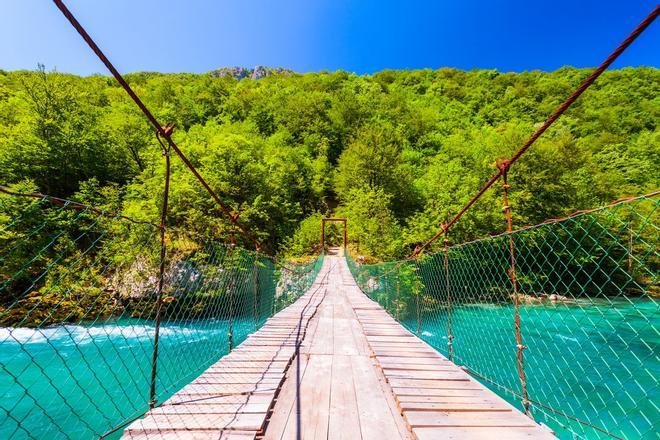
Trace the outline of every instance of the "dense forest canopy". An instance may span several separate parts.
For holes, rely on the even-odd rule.
[[[310,253],[319,240],[321,217],[330,212],[348,218],[349,238],[366,255],[382,259],[400,258],[436,232],[440,223],[457,210],[495,171],[495,161],[510,156],[590,71],[586,69],[563,68],[554,72],[503,73],[492,70],[461,71],[456,69],[389,71],[363,76],[343,72],[296,74],[284,71],[257,80],[199,74],[134,73],[126,78],[162,123],[177,123],[173,137],[219,195],[272,250],[293,256]],[[102,206],[142,220],[157,220],[164,175],[164,162],[159,144],[144,117],[114,80],[104,76],[81,77],[38,69],[34,71],[0,72],[0,183]],[[660,115],[660,70],[652,68],[627,68],[607,71],[510,171],[512,213],[515,225],[522,226],[608,202],[621,197],[647,193],[660,187],[660,135],[656,126]],[[169,223],[221,239],[228,238],[229,224],[194,177],[176,157],[173,162]],[[456,242],[504,230],[499,189],[489,192],[454,229],[449,238]]]

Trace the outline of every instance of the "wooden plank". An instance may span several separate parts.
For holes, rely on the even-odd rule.
[[[310,354],[308,363],[305,372],[305,379],[300,385],[300,393],[297,397],[300,410],[300,417],[290,417],[282,437],[286,439],[292,439],[296,438],[316,440],[327,439],[329,420],[330,393],[332,366],[332,355]]]
[[[419,427],[509,427],[513,428],[524,427],[531,427],[540,428],[532,420],[520,413],[510,411],[505,413],[483,412],[463,412],[459,413],[436,411],[404,411],[404,415],[412,428]]]
[[[190,384],[184,387],[179,393],[184,394],[193,395],[198,394],[213,394],[217,395],[222,394],[231,394],[272,390],[278,388],[278,383],[262,383],[260,384],[248,383],[246,384],[215,384],[211,385],[201,384]]]
[[[296,418],[296,405],[299,380],[305,380],[305,376],[309,359],[309,355],[305,353],[301,353],[299,361],[294,362],[292,366],[287,373],[286,379],[278,396],[273,413],[268,423],[263,440],[271,440],[280,439],[282,434],[285,430],[291,418]],[[295,420],[290,423],[296,423]]]
[[[134,440],[152,440],[156,439],[163,440],[248,440],[255,440],[258,431],[227,431],[223,432],[202,430],[162,430],[157,433],[141,431],[127,430],[124,434],[123,438]]]
[[[164,405],[150,411],[151,414],[232,414],[255,413],[264,413],[268,411],[270,406],[270,401],[266,401],[259,403],[248,403],[246,398],[244,397],[242,402],[220,404],[216,403],[211,404],[207,403],[192,403],[184,405]]]
[[[353,336],[353,340],[355,341],[357,354],[361,356],[370,356],[371,352],[369,345],[363,333],[359,323],[357,319],[352,319],[350,322],[350,330]]]
[[[452,412],[462,412],[475,411],[479,412],[488,411],[492,411],[511,412],[511,408],[507,405],[500,403],[477,403],[473,402],[455,403],[443,403],[413,402],[401,402],[400,407],[402,411],[429,411]]]
[[[460,377],[462,378],[436,380],[400,379],[390,379],[386,380],[395,388],[418,388],[439,389],[443,389],[447,388],[451,389],[462,388],[475,388],[475,384],[468,379]]]
[[[403,430],[405,425],[399,422],[400,414],[394,412],[394,408],[383,402],[384,384],[379,383],[374,366],[370,359],[364,356],[355,356],[350,358],[354,376],[355,390],[360,421],[361,439],[389,439],[404,438]]]
[[[463,397],[472,396],[484,396],[484,391],[479,387],[465,388],[467,387],[438,389],[430,388],[417,388],[393,387],[393,391],[396,396],[465,396]]]
[[[257,431],[226,431],[221,433],[220,440],[250,440],[255,439],[257,435]]]
[[[388,362],[386,357],[379,360],[380,367],[384,370],[388,370],[393,371],[397,370],[414,371],[455,371],[455,367],[451,364],[447,363],[441,363],[441,362],[426,364],[419,364],[409,363],[409,364],[394,362]]]
[[[441,359],[438,354],[427,350],[389,350],[374,348],[372,347],[374,354],[377,356],[396,358],[406,357],[418,359],[424,358],[437,359]]]
[[[281,374],[285,372],[287,368],[287,364],[280,365],[274,365],[270,366],[266,365],[260,366],[250,366],[240,367],[220,365],[209,369],[204,374],[209,375],[215,374],[217,375],[230,374],[248,374],[252,373],[273,374]]]
[[[277,368],[281,369],[285,369],[290,362],[290,359],[265,360],[247,358],[243,359],[236,357],[222,359],[223,361],[210,366],[207,371],[238,369],[256,369],[260,370]]]
[[[340,353],[333,356],[332,360],[328,433],[328,438],[340,440],[351,440],[360,438],[361,434],[360,421],[356,397],[353,373],[350,358],[344,355],[345,347],[341,347]],[[358,377],[357,380],[364,380],[364,377]]]
[[[333,354],[338,356],[345,355],[358,355],[358,350],[357,345],[354,339],[351,327],[350,320],[341,315],[341,317],[335,317],[333,325]]]
[[[242,402],[249,396],[251,402],[260,402],[264,401],[270,403],[274,398],[276,390],[263,391],[259,391],[247,394],[239,394],[219,395],[215,393],[186,394],[179,392],[173,395],[166,403],[174,405],[185,404],[210,404],[208,405]]]
[[[274,354],[256,353],[250,353],[234,352],[226,356],[231,356],[224,361],[229,362],[274,362],[280,362],[289,363],[295,351],[291,353],[278,353]]]
[[[311,343],[309,350],[310,353],[319,354],[332,354],[333,346],[334,346],[333,337],[334,333],[333,328],[334,323],[332,317],[325,317],[321,314],[317,325],[316,332],[317,337],[315,337]]]
[[[242,373],[228,374],[217,372],[212,373],[208,373],[192,382],[190,384],[201,385],[232,384],[255,384],[264,383],[279,384],[282,379],[283,375],[282,373]]]
[[[395,379],[393,378],[402,379],[427,380],[469,380],[469,376],[457,369],[447,369],[440,371],[428,371],[410,370],[398,369],[394,370],[390,369],[383,369],[383,372],[388,379]]]
[[[398,395],[397,399],[401,404],[406,403],[468,403],[482,404],[485,403],[500,403],[503,401],[499,398],[493,398],[483,393],[473,396],[444,396],[422,395]]]
[[[379,361],[379,362],[386,363],[410,364],[419,365],[444,365],[445,359],[439,357],[419,357],[417,358],[413,356],[380,356],[376,355]]]
[[[144,419],[136,421],[129,427],[128,432],[135,431],[150,432],[156,434],[165,429],[170,430],[214,430],[218,431],[227,430],[237,430],[260,431],[265,420],[266,413],[261,413],[253,414],[249,413],[247,414],[196,414],[182,415],[160,414],[150,415]]]
[[[549,434],[541,432],[538,427],[530,428],[514,428],[516,429],[497,427],[445,427],[443,428],[414,428],[413,431],[418,440],[436,440],[440,439],[457,440],[469,439],[476,440],[491,440],[495,439],[510,440],[552,439],[556,438]]]
[[[407,343],[416,342],[416,338],[408,333],[407,335],[397,336],[375,336],[367,337],[367,340],[371,343],[385,343],[389,342],[400,343]]]

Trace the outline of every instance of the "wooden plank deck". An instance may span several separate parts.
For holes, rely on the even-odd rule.
[[[128,427],[123,438],[138,439],[308,439],[488,439],[497,437],[511,439],[550,439],[554,437],[547,429],[538,425],[401,326],[378,305],[363,294],[353,280],[343,257],[328,256],[314,286],[295,303],[269,320],[266,325],[162,405]]]
[[[297,344],[304,339],[310,320],[315,314],[325,295],[328,270],[325,266],[311,288],[293,304],[269,319],[262,328],[250,336],[236,348],[162,404],[128,426],[123,433],[122,439],[141,439],[242,440],[253,439],[263,431],[268,415],[280,390],[286,374],[295,356]]]
[[[344,291],[358,319],[371,349],[376,365],[382,372],[388,383],[402,415],[415,438],[420,440],[443,439],[551,439],[556,438],[549,429],[536,423],[473,378],[399,324],[379,305],[364,295],[357,287],[344,282]],[[341,269],[348,272],[348,266]]]
[[[405,423],[382,373],[375,363],[367,340],[351,304],[345,294],[344,284],[355,286],[350,273],[341,269],[346,267],[344,258],[329,256],[326,260],[332,268],[328,280],[328,290],[317,314],[310,324],[307,336],[301,345],[300,354],[289,372],[273,410],[272,416],[266,428],[264,440],[296,439],[384,439],[411,439],[412,435]]]

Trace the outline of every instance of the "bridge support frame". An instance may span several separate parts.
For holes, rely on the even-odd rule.
[[[516,365],[521,386],[522,403],[525,413],[528,417],[533,418],[530,408],[530,402],[528,394],[524,360],[524,351],[527,347],[523,344],[523,338],[521,329],[520,306],[520,296],[518,290],[518,284],[516,270],[515,246],[512,233],[513,229],[512,224],[511,209],[508,194],[510,187],[508,180],[508,172],[511,162],[507,160],[497,162],[497,166],[500,170],[502,177],[503,212],[506,220],[507,228],[509,251],[509,265],[508,274],[510,279],[513,291],[514,321],[514,329],[516,341]]]
[[[343,223],[343,247],[345,252],[347,245],[347,218],[338,218],[328,217],[326,218],[322,218],[321,223],[322,223],[321,228],[321,249],[324,250],[325,248],[325,228],[326,222],[339,222]]]
[[[161,146],[165,161],[165,176],[161,207],[160,230],[160,248],[159,269],[156,304],[155,329],[153,343],[153,348],[151,364],[151,371],[149,395],[149,408],[153,409],[157,402],[156,391],[157,370],[158,364],[159,338],[163,300],[163,293],[166,259],[166,227],[168,211],[169,191],[170,185],[171,165],[170,154],[171,150],[170,146],[163,143],[158,132],[156,132],[156,137]],[[162,129],[169,137],[174,127],[173,125],[168,125]]]

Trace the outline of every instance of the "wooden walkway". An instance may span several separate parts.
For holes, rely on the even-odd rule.
[[[555,437],[546,428],[539,426],[402,327],[377,304],[365,296],[355,283],[342,256],[328,256],[314,286],[295,303],[269,320],[265,326],[162,405],[128,427],[123,438],[136,439],[378,439],[523,439],[550,439]]]

